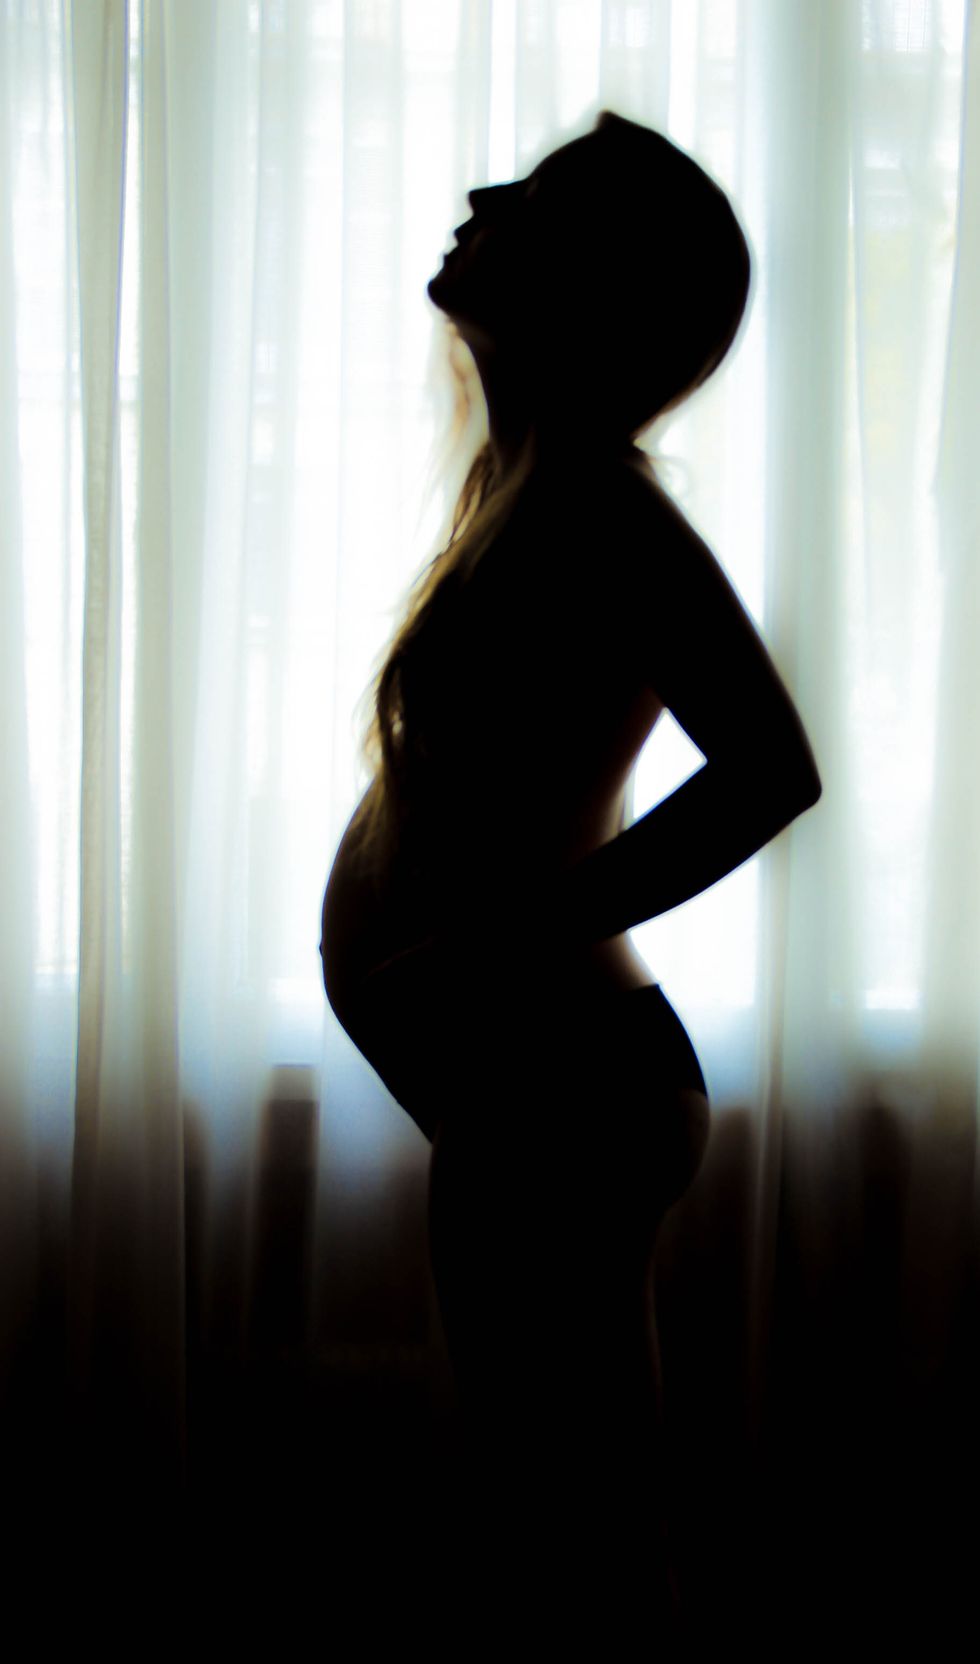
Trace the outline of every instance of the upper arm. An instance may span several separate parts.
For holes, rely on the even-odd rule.
[[[815,801],[821,789],[812,752],[796,708],[751,618],[709,547],[660,488],[634,476],[635,482],[621,497],[617,540],[626,564],[623,589],[628,606],[628,633],[639,671],[709,763],[780,777],[779,783]]]

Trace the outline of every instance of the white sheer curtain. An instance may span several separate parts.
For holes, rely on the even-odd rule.
[[[634,935],[702,1053],[722,1144],[726,1120],[748,1126],[748,1372],[763,1370],[788,1153],[796,1150],[800,1207],[820,1211],[819,1164],[833,1149],[838,1190],[852,1170],[840,1130],[856,1104],[888,1106],[914,1153],[903,1204],[932,1244],[917,1319],[938,1346],[964,1241],[937,1189],[947,1133],[972,1172],[980,1014],[980,899],[976,770],[978,491],[973,427],[980,333],[980,49],[966,0],[526,0],[215,0],[7,0],[0,8],[0,475],[3,859],[0,946],[0,1282],[7,1382],[26,1382],[41,1290],[66,1284],[67,1388],[99,1450],[133,1381],[163,1481],[185,1475],[188,1332],[243,1336],[262,1276],[257,1256],[281,1161],[309,1178],[298,1255],[310,1282],[283,1355],[329,1333],[336,1222],[374,1194],[376,1228],[402,1180],[417,1237],[428,1149],[333,1023],[319,984],[319,900],[335,846],[358,792],[355,711],[404,589],[432,547],[451,477],[422,489],[451,400],[426,284],[471,185],[519,173],[606,106],[666,130],[734,194],[755,248],[753,309],[733,362],[649,446],[756,617],[799,704],[825,783],[820,805],[729,881]],[[666,719],[637,767],[634,810],[639,815],[698,761]],[[423,1271],[416,1268],[408,1337],[426,1348],[436,1318]],[[814,1276],[828,1251],[819,1232],[808,1242]]]

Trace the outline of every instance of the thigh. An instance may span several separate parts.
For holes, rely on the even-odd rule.
[[[468,1207],[499,1211],[505,1197],[509,1230],[529,1231],[537,1219],[561,1221],[567,1230],[585,1229],[599,1207],[613,1211],[674,1201],[692,1181],[703,1158],[710,1130],[710,1109],[703,1075],[689,1036],[658,984],[583,1003],[554,1001],[545,991],[535,1012],[516,1014],[510,1025],[505,1013],[469,1012],[440,1050],[441,1060],[431,1073],[440,1102],[432,1164],[439,1184],[457,1186]]]
[[[666,1057],[670,1027],[659,999],[638,999],[566,1032],[564,1046],[515,1063],[513,1086],[493,1107],[480,1083],[475,1116],[461,1102],[437,1131],[430,1164],[429,1227],[433,1273],[460,1402],[473,1438],[474,1475],[482,1496],[534,1473],[531,1489],[538,1500],[561,1491],[576,1533],[584,1529],[578,1499],[604,1499],[605,1530],[613,1530],[612,1502],[655,1471],[656,1337],[649,1275],[658,1227],[667,1209],[696,1172],[707,1137],[707,1097],[683,1081],[682,1047]],[[662,1077],[658,1078],[655,1039],[658,1032]]]
[[[710,1109],[704,1077],[690,1037],[658,983],[622,994],[587,1046],[588,1056],[581,1074],[584,1094],[580,1101],[582,1118],[590,1124],[597,1169],[611,1184],[611,1194],[633,1199],[641,1211],[646,1197],[655,1216],[679,1197],[692,1182],[703,1160],[710,1131]]]
[[[437,1129],[429,1173],[429,1234],[434,1276],[448,1331],[480,1327],[522,1330],[528,1345],[548,1346],[592,1301],[594,1322],[625,1323],[628,1311],[640,1313],[659,1224],[668,1208],[691,1183],[702,1161],[709,1133],[710,1114],[701,1071],[681,1024],[658,987],[632,991],[561,1026],[552,1011],[535,1026],[534,1045],[512,1050],[496,1038],[472,1046],[474,1069],[459,1079],[460,1095]]]
[[[472,1113],[461,1103],[448,1130],[458,1147],[472,1143],[478,1174],[494,1150],[493,1172],[499,1177],[498,1160],[513,1168],[514,1203],[525,1201],[561,1218],[565,1229],[589,1244],[589,1225],[603,1221],[602,1241],[613,1244],[624,1229],[630,1243],[657,1224],[666,1208],[690,1186],[702,1162],[710,1131],[710,1110],[704,1078],[689,1035],[658,984],[584,1002],[542,1006],[540,1021],[525,1023],[521,1047],[508,1065],[506,1048],[498,1052],[495,1070],[486,1074]]]

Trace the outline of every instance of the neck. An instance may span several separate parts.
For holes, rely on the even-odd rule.
[[[470,343],[482,385],[487,407],[490,443],[496,467],[500,473],[506,473],[517,463],[536,427],[533,415],[515,387],[515,379],[492,349]]]
[[[544,400],[531,402],[526,380],[514,374],[511,367],[490,344],[480,339],[469,338],[468,342],[479,374],[487,406],[490,444],[497,470],[505,474],[517,464],[530,440],[538,457],[544,454],[560,455],[572,451],[598,455],[611,449],[628,451],[634,448],[630,438],[611,435],[588,412],[569,403],[550,405]]]

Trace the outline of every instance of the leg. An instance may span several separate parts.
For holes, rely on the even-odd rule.
[[[707,1136],[707,1103],[701,1094],[662,1093],[651,1101],[649,1084],[619,1080],[616,1087],[648,1099],[643,1119],[610,1115],[617,1130],[598,1144],[578,1117],[580,1094],[566,1083],[565,1149],[526,1131],[519,1157],[510,1156],[503,1136],[483,1136],[462,1118],[442,1126],[435,1142],[430,1170],[429,1225],[434,1277],[469,1443],[476,1518],[487,1524],[483,1550],[488,1556],[507,1543],[534,1578],[545,1579],[550,1564],[568,1592],[617,1584],[621,1601],[630,1588],[649,1618],[651,1566],[662,1562],[662,1487],[659,1457],[659,1362],[652,1305],[652,1262],[659,1222],[695,1173]]]

